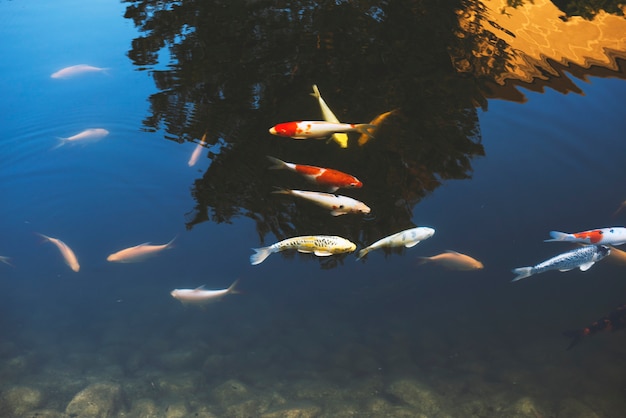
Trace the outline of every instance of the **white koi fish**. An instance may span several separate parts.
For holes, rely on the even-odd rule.
[[[290,122],[280,123],[269,129],[270,134],[286,137],[290,137],[295,139],[324,138],[336,133],[357,132],[372,136],[368,129],[373,129],[375,125],[365,124],[335,123],[323,121],[296,121]]]
[[[313,93],[310,94],[317,99],[319,103],[323,117],[326,122],[341,123],[326,103],[322,97],[318,88],[317,85],[312,85]],[[332,133],[332,139],[339,144],[341,148],[348,148],[348,135],[344,133]]]
[[[409,229],[391,235],[381,239],[366,247],[360,250],[357,257],[357,260],[362,258],[371,251],[384,247],[398,247],[403,246],[407,248],[410,248],[416,245],[420,242],[433,236],[435,232],[434,228],[426,227],[417,227]]]
[[[570,242],[574,242],[599,245],[599,244],[614,245],[620,245],[626,243],[626,228],[622,227],[610,227],[585,231],[576,233],[566,233],[555,231],[550,232],[551,239],[545,240],[545,242],[561,241]]]
[[[204,285],[194,289],[175,289],[170,292],[171,296],[180,301],[184,305],[190,304],[199,305],[204,305],[221,300],[225,296],[229,294],[235,294],[239,293],[235,288],[240,280],[235,280],[228,289],[210,290],[204,289]]]
[[[0,262],[8,265],[12,267],[14,267],[12,263],[11,265],[11,258],[6,256],[0,256]]]
[[[150,245],[149,242],[121,250],[111,254],[107,257],[107,261],[121,263],[131,263],[143,261],[148,258],[156,255],[162,251],[172,248],[175,238],[165,244],[159,245]]]
[[[484,269],[483,263],[467,255],[450,250],[446,250],[446,252],[434,256],[426,257],[419,257],[421,263],[432,262],[453,270],[460,270],[462,271]]]
[[[68,78],[87,73],[102,72],[107,71],[107,68],[102,68],[84,64],[75,65],[66,67],[53,73],[50,77],[54,79],[59,79]]]
[[[517,281],[533,275],[542,273],[551,270],[557,270],[563,272],[578,268],[582,271],[586,271],[592,267],[596,262],[601,260],[610,254],[610,247],[603,245],[588,245],[558,255],[536,265],[527,267],[516,268],[511,271],[517,275],[512,281]]]
[[[318,205],[326,209],[330,210],[331,215],[336,216],[352,213],[362,213],[366,214],[370,213],[370,208],[362,202],[346,196],[320,192],[283,189],[272,192],[278,194],[286,194],[302,198]]]
[[[196,146],[188,162],[188,166],[190,167],[194,166],[197,162],[201,154],[202,150],[206,144],[205,139],[206,141],[206,133],[205,133],[200,141]]]
[[[330,236],[321,235],[317,236],[303,236],[286,239],[267,247],[258,248],[254,248],[255,254],[250,256],[250,261],[252,265],[257,265],[263,262],[269,255],[286,250],[294,249],[302,253],[312,253],[320,257],[330,256],[334,254],[348,253],[356,250],[356,245],[347,239],[337,236]]]
[[[75,144],[78,143],[94,142],[101,139],[105,137],[109,134],[108,130],[101,128],[90,128],[84,130],[79,133],[72,136],[63,138],[59,138],[60,142],[55,148],[62,146],[67,143]]]
[[[75,254],[69,246],[59,239],[50,237],[42,234],[39,234],[45,241],[53,243],[57,247],[61,254],[64,260],[65,264],[69,266],[74,272],[78,272],[81,269]]]

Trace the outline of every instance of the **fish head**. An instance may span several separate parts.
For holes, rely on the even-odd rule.
[[[609,255],[610,255],[611,250],[609,246],[604,245],[600,245],[598,246],[597,247],[597,254],[596,261],[599,260],[600,260]]]
[[[170,294],[171,296],[177,299],[178,299],[179,291],[179,289],[175,289],[170,292]]]
[[[116,254],[112,254],[107,257],[107,261],[111,262],[115,262],[118,261],[118,256],[117,258]]]
[[[609,228],[606,234],[605,238],[610,240],[611,243],[615,243],[615,245],[619,245],[626,242],[626,228],[622,227],[611,227],[613,228]]]
[[[369,214],[371,211],[370,207],[369,207],[363,203],[359,203],[359,204],[355,206],[355,212],[358,213]]]
[[[435,229],[428,227],[421,227],[422,236],[423,238],[421,239],[426,239],[432,237],[435,233]]]
[[[295,136],[298,132],[298,126],[297,122],[288,122],[284,123],[280,123],[269,129],[269,132],[274,135],[289,137]]]
[[[348,187],[351,188],[360,188],[364,185],[363,184],[360,180],[356,179],[353,182],[349,183]]]

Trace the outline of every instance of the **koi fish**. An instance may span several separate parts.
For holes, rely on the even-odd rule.
[[[318,85],[312,85],[313,93],[310,94],[317,99],[319,103],[322,113],[324,121],[335,123],[341,123],[328,106],[322,97],[317,86]],[[347,134],[343,133],[332,133],[332,139],[339,144],[341,148],[348,148],[348,138]]]
[[[335,191],[339,188],[361,188],[363,183],[353,176],[337,170],[326,168],[285,162],[279,159],[270,156],[266,157],[276,165],[269,168],[272,169],[287,169],[298,173],[302,175],[312,182],[324,186],[328,187],[331,192]]]
[[[255,254],[250,256],[250,264],[257,265],[263,262],[269,256],[274,253],[286,250],[294,249],[302,253],[312,253],[320,257],[330,256],[335,254],[348,253],[352,252],[356,249],[356,245],[347,239],[337,236],[332,236],[319,235],[315,236],[301,236],[286,239],[267,247],[258,248],[254,248]]]
[[[107,257],[107,261],[111,262],[126,263],[131,263],[143,261],[148,258],[156,255],[162,251],[172,248],[175,238],[165,244],[159,245],[150,245],[149,242],[130,247],[111,254]]]
[[[511,271],[517,275],[512,281],[517,281],[533,275],[542,273],[551,270],[558,270],[562,272],[571,270],[578,267],[582,271],[586,271],[592,267],[594,263],[601,260],[610,254],[610,247],[603,245],[588,245],[558,255],[536,265],[531,267],[526,267],[516,268]]]
[[[0,256],[0,262],[8,265],[12,267],[14,267],[12,263],[11,265],[11,258],[6,256]]]
[[[278,194],[285,194],[299,197],[312,202],[323,208],[330,210],[331,215],[338,216],[350,213],[362,213],[366,214],[370,213],[370,208],[362,202],[346,196],[320,192],[283,189],[272,192]]]
[[[582,329],[565,331],[563,335],[573,339],[566,350],[569,350],[581,341],[584,337],[591,336],[603,331],[607,331],[612,332],[621,329],[626,328],[626,304],[623,304],[614,311],[592,323],[592,324]]]
[[[89,128],[79,133],[69,137],[63,138],[57,138],[61,141],[55,148],[62,146],[67,143],[73,143],[71,144],[79,143],[83,143],[91,141],[96,141],[101,139],[108,135],[109,131],[105,129],[101,128]]]
[[[572,242],[577,242],[589,244],[595,244],[620,245],[626,243],[626,228],[622,227],[610,227],[585,231],[576,233],[566,233],[555,231],[550,232],[551,239],[545,240],[545,242],[561,241]]]
[[[204,289],[204,285],[194,289],[175,289],[170,292],[171,296],[180,301],[184,305],[190,304],[203,305],[221,300],[225,296],[229,294],[235,294],[239,293],[235,288],[240,280],[236,280],[227,289],[209,290]]]
[[[373,136],[377,131],[379,127],[386,118],[391,115],[397,112],[398,108],[390,111],[382,113],[374,118],[369,124],[375,127],[369,132],[372,134],[371,136],[367,135],[361,135],[358,140],[358,145],[361,146],[368,142]]]
[[[39,234],[45,241],[50,242],[56,246],[60,252],[64,260],[65,264],[69,266],[74,272],[78,272],[81,269],[76,256],[69,246],[59,239],[50,237],[42,234]]]
[[[206,133],[205,133],[200,141],[196,146],[193,151],[188,162],[188,166],[190,167],[194,166],[197,162],[203,149],[206,144],[205,139],[206,141]]]
[[[608,256],[607,260],[615,263],[623,265],[626,264],[626,251],[624,251],[614,247],[610,247],[611,249],[610,255]]]
[[[364,248],[359,251],[357,258],[359,260],[371,251],[384,247],[398,247],[403,246],[407,248],[410,248],[416,245],[420,242],[433,236],[435,232],[434,228],[426,227],[416,227],[399,232],[383,238]]]
[[[84,64],[75,65],[66,67],[51,74],[50,78],[58,79],[67,78],[83,74],[92,72],[106,72],[107,68],[96,67]]]
[[[479,261],[467,255],[450,250],[447,250],[443,253],[429,257],[419,257],[422,264],[423,263],[432,262],[453,270],[458,270],[463,271],[484,269],[484,265]]]
[[[364,124],[336,123],[321,121],[296,121],[290,122],[280,123],[269,129],[270,133],[277,136],[290,137],[296,139],[322,138],[327,137],[335,133],[359,132],[366,135],[372,135],[368,130],[374,128],[374,125]]]

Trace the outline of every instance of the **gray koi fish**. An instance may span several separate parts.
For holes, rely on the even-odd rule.
[[[601,260],[610,254],[610,247],[603,245],[590,245],[572,250],[558,255],[531,267],[522,267],[513,269],[512,272],[517,275],[512,281],[517,281],[533,275],[542,273],[551,270],[557,270],[563,272],[578,268],[582,271],[586,271],[594,265],[594,263]]]

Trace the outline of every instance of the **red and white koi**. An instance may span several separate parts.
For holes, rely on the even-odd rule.
[[[333,192],[340,188],[358,188],[362,187],[362,182],[352,175],[336,170],[332,169],[286,162],[268,155],[268,159],[275,164],[269,169],[287,169],[293,171],[302,175],[310,181],[319,185],[327,187]]]
[[[574,233],[567,233],[555,231],[550,232],[551,239],[545,240],[545,242],[561,241],[570,242],[576,242],[590,244],[620,245],[626,243],[626,228],[622,227],[612,227],[608,228],[597,229]]]
[[[294,249],[302,253],[312,253],[320,257],[330,256],[335,254],[348,253],[353,252],[356,248],[356,244],[344,238],[337,236],[316,235],[312,236],[301,236],[286,239],[267,247],[258,248],[254,248],[255,254],[250,256],[250,264],[257,265],[263,262],[269,256],[274,253],[290,249]]]
[[[312,202],[326,209],[330,210],[331,215],[336,216],[352,213],[361,213],[366,214],[370,213],[370,208],[362,202],[346,196],[320,192],[296,190],[285,189],[281,189],[273,192],[279,194],[285,194],[295,196]]]
[[[357,132],[371,136],[369,130],[375,128],[375,125],[365,124],[337,123],[322,121],[292,121],[278,124],[269,129],[269,132],[274,135],[299,139],[323,138],[328,137],[336,133],[340,133]]]

